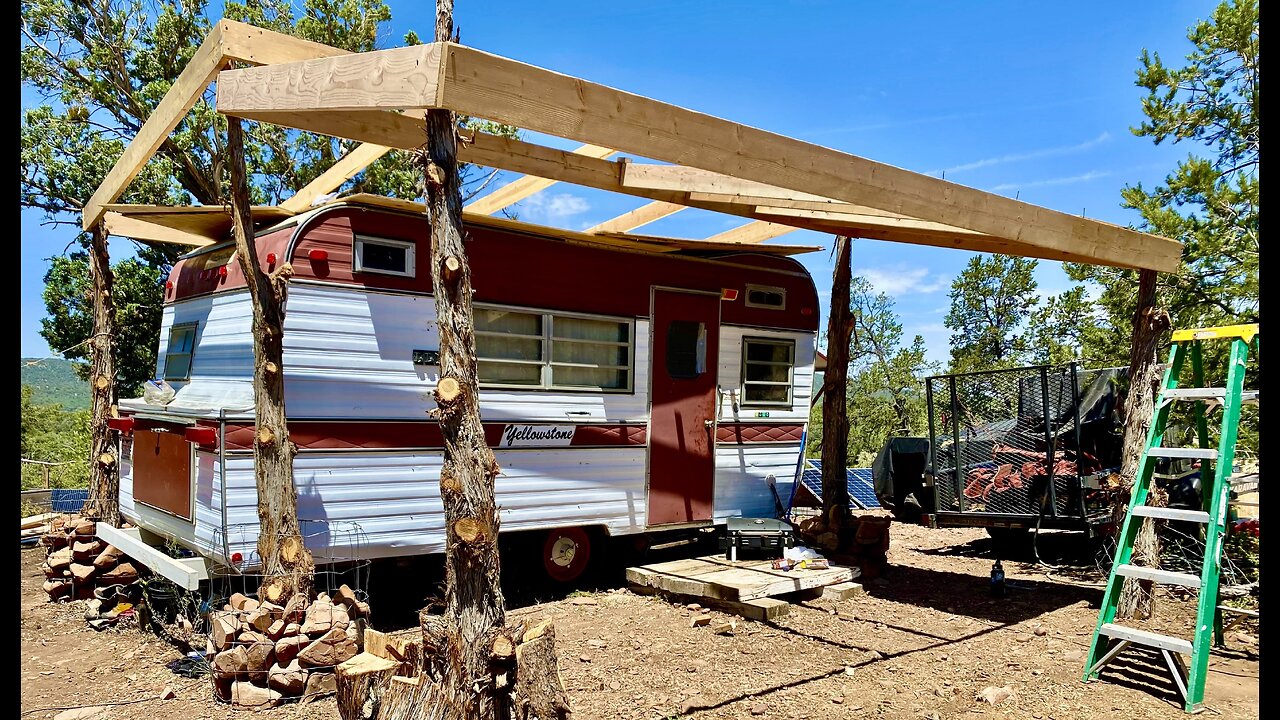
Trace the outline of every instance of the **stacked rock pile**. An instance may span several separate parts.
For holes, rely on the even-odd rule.
[[[117,548],[96,537],[98,527],[94,521],[73,514],[68,516],[53,519],[49,531],[42,536],[41,542],[49,551],[42,567],[47,578],[42,587],[53,601],[81,600],[98,601],[108,609],[115,606],[118,600],[124,598],[134,602],[141,596],[138,580],[148,573],[147,569],[134,561]]]
[[[282,700],[335,692],[336,686],[334,668],[360,652],[362,631],[369,614],[369,607],[348,585],[342,585],[331,597],[322,591],[312,601],[304,594],[295,594],[282,606],[237,593],[219,610],[210,613],[210,630],[206,656],[210,663],[215,697],[241,707],[262,707],[274,705]]]

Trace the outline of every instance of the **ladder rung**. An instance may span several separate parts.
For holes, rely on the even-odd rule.
[[[1183,388],[1167,389],[1162,392],[1162,398],[1166,400],[1209,400],[1209,399],[1221,401],[1225,398],[1226,392],[1226,388],[1215,387],[1211,388]]]
[[[1259,391],[1255,390],[1243,390],[1241,397],[1242,404],[1246,404],[1250,403],[1257,404],[1259,403]]]
[[[1202,523],[1208,523],[1210,519],[1208,512],[1194,510],[1141,505],[1133,508],[1131,512],[1137,516],[1161,519]]]
[[[1118,625],[1111,623],[1107,623],[1101,626],[1100,632],[1107,636],[1151,647],[1160,648],[1192,656],[1193,649],[1190,641]]]
[[[1148,456],[1153,457],[1192,459],[1201,459],[1216,460],[1218,457],[1218,450],[1213,448],[1183,448],[1161,447],[1153,447],[1148,450]]]
[[[1188,573],[1173,572],[1159,569],[1126,564],[1122,564],[1115,567],[1116,574],[1127,577],[1143,580],[1148,580],[1163,584],[1174,584],[1194,588],[1200,587],[1201,581],[1199,577]]]

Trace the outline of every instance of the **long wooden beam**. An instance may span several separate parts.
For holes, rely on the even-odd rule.
[[[216,241],[208,237],[167,226],[138,219],[116,212],[106,211],[101,221],[109,234],[145,242],[167,243],[198,247],[211,244]]]
[[[506,185],[476,200],[463,208],[468,211],[479,214],[490,215],[533,195],[555,184],[558,180],[533,176],[525,176],[514,180]],[[571,151],[578,154],[597,159],[603,159],[614,153],[614,149],[588,144]]]
[[[750,127],[455,44],[442,42],[440,47],[422,46],[223,72],[218,87],[218,110],[233,115],[264,111],[301,113],[384,108],[448,108],[454,111],[639,155],[825,198],[872,207],[1088,258],[1090,262],[1173,271],[1179,264],[1181,246],[1174,241],[1122,227],[1062,213]],[[427,81],[432,63],[440,68],[437,81]],[[410,51],[417,53],[409,70]]]
[[[225,65],[233,60],[257,65],[287,63],[310,58],[325,58],[349,53],[344,50],[259,28],[240,22],[223,19],[216,23],[181,73],[97,188],[82,212],[82,226],[86,231],[103,218],[104,206],[119,198],[197,101]]]
[[[301,213],[309,208],[316,198],[331,192],[356,175],[392,149],[388,147],[369,143],[362,143],[347,153],[319,176],[292,196],[279,204],[280,207],[293,213]]]
[[[656,200],[638,208],[591,227],[583,232],[591,233],[627,232],[669,216],[686,208],[685,205]]]
[[[756,221],[706,238],[707,241],[716,242],[729,242],[758,243],[796,231],[796,227],[760,221]]]

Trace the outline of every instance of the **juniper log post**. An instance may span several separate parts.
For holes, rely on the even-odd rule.
[[[508,628],[499,577],[498,530],[494,483],[500,467],[485,439],[480,417],[470,269],[463,240],[462,207],[457,156],[458,126],[453,111],[433,109],[426,112],[426,149],[421,155],[425,177],[426,207],[431,233],[430,267],[439,338],[440,372],[435,393],[436,410],[445,445],[439,487],[446,523],[446,593],[444,615],[419,614],[423,636],[422,667],[416,682],[394,682],[369,690],[375,716],[387,720],[438,718],[453,720],[527,719],[558,720],[570,714],[559,676],[554,648],[554,631],[548,621],[527,630],[520,624]],[[438,0],[435,38],[439,43],[453,40],[453,0]]]
[[[114,348],[116,314],[112,295],[114,282],[108,250],[108,232],[101,222],[92,228],[89,254],[93,312],[92,320],[90,389],[91,393],[91,436],[89,493],[84,512],[97,520],[115,526],[119,525],[119,461],[107,421],[114,415],[116,386]]]
[[[1123,405],[1124,429],[1120,473],[1123,484],[1132,490],[1154,411],[1154,399],[1163,375],[1157,355],[1160,340],[1171,324],[1169,313],[1156,305],[1156,271],[1143,269],[1139,274],[1138,302],[1135,314],[1129,369],[1129,390]],[[1154,598],[1152,581],[1126,578],[1118,601],[1117,618],[1150,618]],[[1155,519],[1146,518],[1135,537],[1131,563],[1157,568],[1159,562],[1159,546]],[[1117,530],[1127,510],[1127,493],[1122,493],[1113,509]],[[1164,505],[1168,498],[1153,486],[1146,504],[1156,506]]]
[[[851,239],[840,235],[835,242],[834,253],[835,257],[827,338],[827,362],[823,384],[822,427],[822,503],[823,517],[828,530],[838,533],[849,502],[846,474],[849,424],[847,414],[847,380],[850,340],[854,326],[850,305],[851,261]]]
[[[260,530],[257,548],[262,564],[263,583],[259,591],[259,600],[283,604],[295,593],[310,594],[315,562],[301,537],[292,464],[297,449],[290,439],[286,420],[283,375],[283,346],[284,304],[292,266],[286,262],[268,275],[259,266],[251,213],[241,120],[229,116],[227,140],[231,211],[236,253],[250,295],[253,317],[255,425],[254,460]]]

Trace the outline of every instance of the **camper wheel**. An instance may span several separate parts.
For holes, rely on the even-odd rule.
[[[591,537],[583,528],[572,527],[549,530],[543,548],[543,562],[547,575],[555,581],[563,583],[572,583],[581,577],[589,565],[591,553]]]

